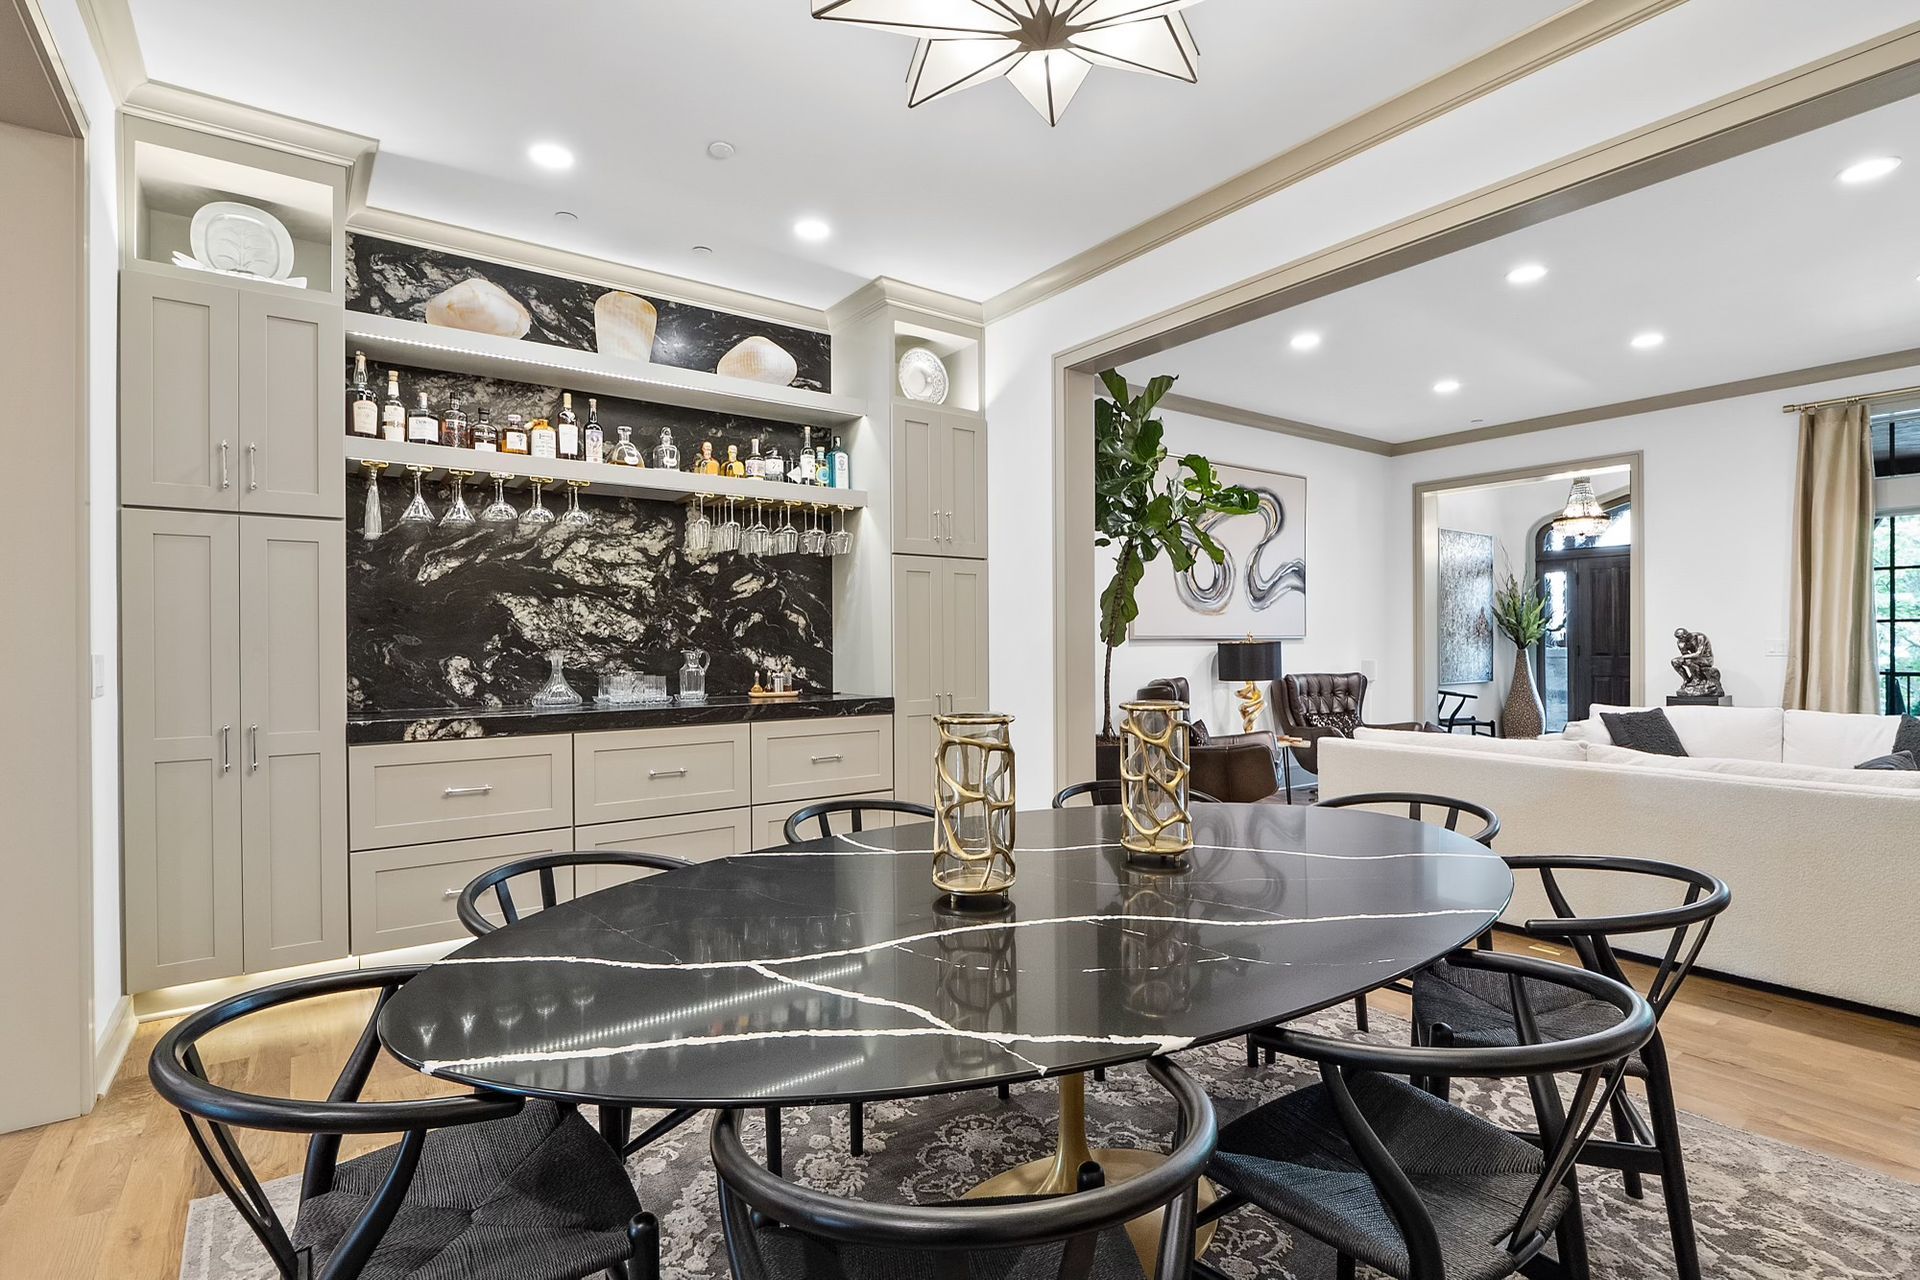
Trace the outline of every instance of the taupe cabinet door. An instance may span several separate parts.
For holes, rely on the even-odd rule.
[[[238,339],[239,432],[235,481],[241,512],[340,518],[345,514],[338,439],[345,411],[340,359],[344,344],[344,313],[339,303],[323,303],[299,297],[264,297],[248,293],[241,296]]]
[[[251,516],[237,521],[240,528],[240,664],[242,723],[235,736],[244,759],[235,766],[242,776],[244,956],[247,971],[259,971],[342,956],[349,950],[345,796],[345,656],[337,637],[345,635],[345,526],[335,522]]]
[[[978,414],[899,402],[894,409],[893,466],[894,553],[899,554],[975,558],[986,557],[986,427]]]
[[[987,576],[985,564],[963,559],[898,556],[894,557],[895,659],[894,791],[897,799],[931,804],[935,731],[933,716],[953,711],[978,712],[989,710],[987,678]]]
[[[215,284],[159,278],[128,271],[121,275],[121,501],[126,504],[231,511],[239,509],[236,480],[240,442],[239,423],[240,296],[237,290]]]
[[[985,421],[975,416],[951,411],[945,415],[942,458],[946,479],[943,556],[975,559],[987,558],[987,437]]]
[[[127,510],[122,514],[125,933],[128,989],[134,992],[231,975],[242,971],[242,774],[240,754],[239,518],[187,512]]]

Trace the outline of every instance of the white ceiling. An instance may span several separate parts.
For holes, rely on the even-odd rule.
[[[1176,393],[1393,442],[1545,416],[1920,347],[1920,99],[1916,97],[1363,285],[1140,362],[1125,371],[1136,382],[1158,372],[1181,375]],[[1878,183],[1849,188],[1834,180],[1843,167],[1872,155],[1904,156],[1905,165]],[[1531,287],[1515,288],[1504,277],[1523,262],[1544,264],[1551,274]],[[1634,351],[1629,338],[1648,330],[1666,334],[1664,346]],[[1305,330],[1324,335],[1318,349],[1298,354],[1289,339]],[[1433,384],[1449,377],[1462,385],[1451,397],[1435,395]]]
[[[1203,55],[1197,87],[1096,69],[1058,129],[1049,130],[1008,85],[986,85],[909,112],[904,101],[910,38],[811,20],[807,0],[574,0],[538,5],[492,0],[330,0],[329,4],[263,5],[257,0],[129,0],[151,78],[380,139],[370,204],[824,307],[880,273],[976,299],[989,297],[1499,43],[1568,5],[1562,0],[1210,0],[1187,11]],[[551,174],[528,163],[527,145],[542,138],[566,143],[579,157],[571,173]],[[824,245],[799,244],[790,228],[806,215],[827,218],[835,233]],[[735,144],[736,158],[717,164],[704,151],[715,138]],[[577,224],[555,223],[560,208],[579,214]]]

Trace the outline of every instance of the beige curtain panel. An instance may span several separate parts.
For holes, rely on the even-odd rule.
[[[1789,709],[1870,714],[1876,701],[1876,656],[1871,587],[1871,539],[1874,516],[1874,481],[1867,405],[1858,402],[1803,412],[1799,432],[1798,476],[1795,496],[1788,670],[1783,705]]]

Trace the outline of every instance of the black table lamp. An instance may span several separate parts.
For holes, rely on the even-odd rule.
[[[1250,636],[1246,641],[1224,642],[1218,645],[1218,676],[1223,682],[1244,681],[1243,685],[1236,695],[1240,701],[1244,732],[1252,732],[1265,700],[1256,682],[1278,680],[1283,673],[1283,643],[1276,640],[1253,640]]]

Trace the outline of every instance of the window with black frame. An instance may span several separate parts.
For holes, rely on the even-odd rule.
[[[1873,535],[1873,578],[1880,704],[1887,714],[1903,714],[1913,709],[1920,692],[1920,511],[1884,514],[1876,520]],[[1920,409],[1876,417],[1870,428],[1876,477],[1883,478],[1920,474]]]

